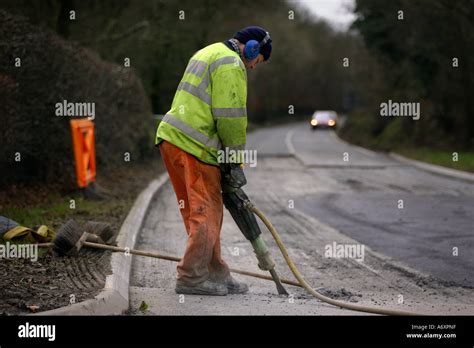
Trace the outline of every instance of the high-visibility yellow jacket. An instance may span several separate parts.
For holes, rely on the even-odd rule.
[[[246,104],[247,96],[247,76],[244,64],[238,54],[222,43],[215,43],[200,50],[191,57],[173,100],[171,108],[164,116],[157,129],[155,144],[159,144],[164,139],[208,164],[218,165],[218,151],[242,150],[245,148],[247,120]],[[238,155],[235,162],[241,162]]]

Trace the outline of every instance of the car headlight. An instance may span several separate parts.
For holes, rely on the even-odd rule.
[[[329,120],[328,123],[329,126],[334,126],[336,122],[333,120]]]
[[[312,126],[316,126],[318,124],[317,120],[313,119],[312,119],[310,123],[311,123]]]

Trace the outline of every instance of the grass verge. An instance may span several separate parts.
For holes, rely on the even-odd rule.
[[[152,179],[157,177],[164,170],[160,158],[155,158],[148,163],[137,163],[123,166],[107,173],[98,173],[97,183],[103,191],[107,193],[106,198],[102,200],[86,200],[80,192],[75,192],[68,194],[61,194],[53,189],[49,192],[44,189],[40,198],[29,204],[27,198],[36,192],[35,188],[24,187],[10,194],[11,199],[6,203],[0,204],[0,215],[7,217],[27,227],[42,224],[46,225],[56,230],[69,219],[75,219],[79,224],[90,220],[107,222],[112,225],[114,230],[118,230],[137,196],[148,184]]]
[[[437,165],[455,169],[474,173],[474,153],[470,152],[458,152],[445,151],[427,148],[402,148],[400,149],[396,149],[394,152],[406,157],[412,159]],[[457,162],[456,159],[455,154],[457,154]]]
[[[350,143],[377,151],[392,152],[399,154],[408,158],[424,162],[468,172],[474,172],[474,152],[470,151],[462,151],[456,146],[452,140],[450,141],[440,134],[436,133],[436,129],[433,130],[433,138],[437,139],[433,146],[420,146],[416,145],[413,135],[408,134],[404,128],[403,120],[399,119],[393,121],[380,132],[374,134],[371,130],[377,128],[375,124],[376,118],[365,115],[352,115],[347,121],[345,125],[337,131],[339,137]]]

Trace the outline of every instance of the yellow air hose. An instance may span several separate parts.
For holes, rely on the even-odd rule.
[[[262,212],[251,202],[248,200],[245,204],[246,208],[256,214],[265,225],[272,235],[290,269],[302,287],[315,297],[320,300],[335,306],[356,311],[378,314],[396,316],[409,316],[422,315],[421,313],[417,313],[405,311],[380,308],[358,305],[342,301],[335,300],[321,294],[314,290],[306,281],[298,270],[295,264],[289,255],[288,252],[275,228]]]

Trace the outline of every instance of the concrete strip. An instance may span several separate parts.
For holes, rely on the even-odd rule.
[[[340,137],[339,136],[336,132],[333,132],[332,135],[335,138],[339,141],[349,146],[353,149],[357,151],[362,154],[366,155],[370,157],[374,157],[377,156],[378,153],[374,151],[367,149],[357,145],[352,144],[346,141]]]
[[[129,308],[129,284],[132,256],[117,252],[112,254],[111,262],[112,274],[107,276],[104,288],[95,298],[67,306],[51,310],[33,314],[34,315],[120,315]],[[160,189],[168,180],[168,176],[166,173],[151,182],[146,189],[141,192],[122,225],[117,238],[117,245],[130,248],[134,248],[137,236],[141,228],[149,208],[151,202]]]
[[[442,176],[456,179],[470,182],[474,182],[474,174],[454,169],[444,167],[419,161],[407,158],[395,153],[391,152],[387,155],[393,159],[403,164],[407,165],[411,165],[428,172]],[[378,153],[364,148],[359,146],[351,144],[341,138],[335,133],[333,134],[342,142],[346,144],[355,148],[362,153],[367,155],[374,156]]]
[[[428,172],[442,176],[456,179],[470,182],[474,182],[474,174],[467,172],[462,171],[444,167],[415,160],[409,159],[400,155],[390,152],[389,156],[398,161],[402,163],[411,165]]]

